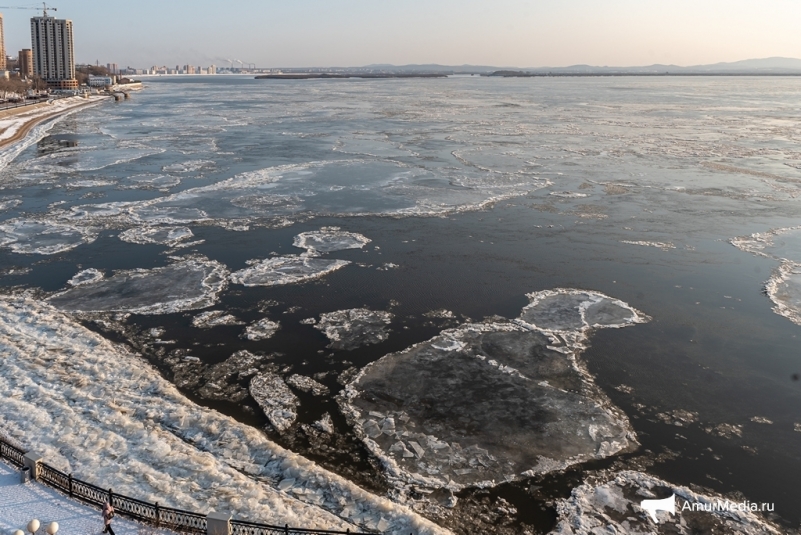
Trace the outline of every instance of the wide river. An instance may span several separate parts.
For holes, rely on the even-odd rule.
[[[132,495],[190,509],[215,503],[255,520],[398,532],[430,521],[458,533],[546,533],[585,533],[564,519],[577,518],[580,502],[634,533],[650,524],[638,500],[684,493],[771,504],[774,512],[759,516],[785,528],[801,523],[801,222],[801,85],[793,77],[446,78],[442,79],[274,81],[231,76],[150,78],[128,101],[101,103],[37,128],[25,143],[0,152],[0,290],[4,294],[0,346],[17,359],[2,370],[0,432],[87,479]],[[217,424],[195,427],[137,390],[143,359],[153,366],[150,379],[178,386],[168,406],[224,420],[231,429],[312,460],[317,475],[260,473],[230,461],[231,437],[199,440]],[[42,332],[69,324],[68,358],[57,376],[27,357]],[[116,388],[131,405],[114,413],[125,429],[154,426],[150,438],[120,432],[99,415],[127,402],[57,385],[65,381]],[[368,496],[347,503],[310,489],[329,474]],[[232,466],[254,497],[248,504],[213,494]],[[112,368],[82,368],[75,363],[103,341]],[[175,438],[202,453],[209,481],[199,481],[182,463],[199,462],[200,452],[179,456]],[[63,425],[60,436],[31,436],[24,410],[41,410],[35,426]],[[277,489],[290,513],[256,513],[258,500]],[[608,483],[627,474],[607,501],[574,490]],[[115,459],[112,468],[94,470],[84,452]],[[256,460],[261,447],[251,441],[240,454]],[[158,485],[145,473],[150,462],[158,466]],[[700,533],[715,526],[690,515]]]

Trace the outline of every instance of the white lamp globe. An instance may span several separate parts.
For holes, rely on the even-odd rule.
[[[56,535],[57,532],[59,528],[59,524],[56,522],[52,522],[47,526],[46,531],[49,535]]]
[[[23,531],[23,530],[18,529],[13,532],[13,535],[25,535]]]
[[[39,520],[35,519],[33,519],[28,523],[27,527],[27,531],[31,533],[32,534],[36,532],[39,528],[40,524]]]

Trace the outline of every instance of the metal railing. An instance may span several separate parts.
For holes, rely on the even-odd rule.
[[[16,467],[21,468],[24,466],[24,458],[25,452],[0,439],[0,457],[7,460]]]
[[[92,505],[101,507],[107,502],[111,503],[116,513],[157,528],[166,528],[180,533],[197,534],[206,534],[208,529],[207,516],[203,514],[160,506],[158,502],[152,503],[114,493],[112,489],[105,489],[75,478],[39,461],[33,470],[32,478],[59,491],[71,498]],[[230,535],[359,535],[348,531],[339,531],[319,530],[268,525],[237,520],[230,520],[229,525]],[[0,438],[0,458],[21,469],[26,467],[25,451]]]

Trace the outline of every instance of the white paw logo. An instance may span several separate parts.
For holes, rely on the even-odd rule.
[[[675,494],[670,497],[660,500],[643,500],[640,505],[642,509],[649,513],[654,522],[658,524],[658,520],[656,514],[657,511],[666,511],[675,516]]]

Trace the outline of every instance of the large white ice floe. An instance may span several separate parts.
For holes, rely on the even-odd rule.
[[[426,534],[449,533],[407,508],[370,493],[269,440],[263,432],[190,401],[141,358],[90,331],[50,305],[25,298],[0,298],[0,429],[11,438],[42,455],[46,462],[65,472],[122,494],[202,513],[213,511],[231,513],[236,518],[275,524],[334,529],[370,529],[399,534],[418,533]]]
[[[295,236],[293,244],[296,247],[317,252],[324,253],[349,249],[360,249],[372,241],[361,234],[344,231],[337,227],[324,227],[318,231],[305,232]]]
[[[25,220],[13,220],[0,224],[0,246],[5,247],[16,253],[29,254],[51,255],[67,251],[86,243],[91,243],[97,238],[97,234],[93,230],[76,226],[45,221]]]
[[[572,491],[571,497],[557,502],[558,524],[550,535],[584,535],[613,534],[650,535],[658,533],[681,535],[690,535],[698,533],[736,533],[742,535],[778,535],[782,532],[763,518],[748,510],[739,510],[742,504],[751,505],[743,500],[728,499],[721,496],[699,494],[685,487],[671,484],[648,474],[634,471],[623,471],[603,478],[593,483],[586,482]],[[675,515],[665,511],[656,511],[657,524],[641,506],[642,501],[664,499],[674,496]],[[723,505],[731,510],[722,510]]]
[[[780,265],[775,269],[770,278],[765,284],[765,291],[774,304],[773,311],[795,323],[801,325],[801,227],[791,227],[770,230],[766,232],[733,238],[731,243],[742,250],[756,255],[774,259],[780,261]]]
[[[622,302],[592,291],[561,289],[528,294],[531,301],[517,320],[464,324],[398,353],[390,354],[367,366],[356,376],[339,397],[341,407],[364,444],[382,461],[389,478],[397,486],[413,485],[456,490],[469,485],[490,486],[524,476],[548,472],[591,459],[606,457],[633,447],[637,442],[626,416],[610,402],[595,385],[577,357],[591,329],[624,326],[647,321],[646,316]]]
[[[192,231],[186,227],[137,227],[120,233],[119,238],[124,241],[139,244],[161,244],[171,246],[176,246],[181,242],[189,239],[193,237]]]
[[[140,314],[164,314],[209,307],[216,303],[220,292],[225,288],[228,272],[223,264],[203,258],[189,258],[163,267],[151,269],[139,269],[117,272],[113,276],[70,288],[49,298],[50,303],[63,310],[73,312],[126,312]]]
[[[325,313],[321,314],[320,319],[313,327],[322,331],[330,341],[329,348],[335,349],[352,350],[364,345],[376,344],[385,341],[389,336],[388,325],[392,322],[393,314],[385,311],[374,311],[364,308],[356,308]]]
[[[350,261],[318,258],[310,255],[302,254],[273,257],[261,261],[255,260],[250,262],[251,266],[242,270],[234,272],[229,276],[232,283],[248,286],[271,286],[298,283],[322,277],[349,264]]]

